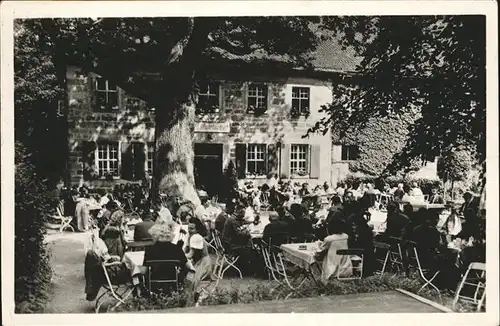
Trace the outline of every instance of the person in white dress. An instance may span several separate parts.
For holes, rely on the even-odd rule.
[[[349,256],[341,255],[337,255],[337,250],[348,249],[348,235],[344,233],[344,222],[334,219],[328,225],[328,230],[329,234],[320,245],[316,258],[317,261],[322,261],[321,280],[325,285],[332,276],[336,277],[337,275],[344,276],[348,276],[352,274],[352,263]]]

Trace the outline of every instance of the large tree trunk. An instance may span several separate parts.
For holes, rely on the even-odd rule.
[[[156,158],[154,170],[153,191],[153,199],[158,193],[164,194],[172,198],[179,197],[184,201],[190,201],[196,205],[200,205],[200,201],[195,190],[193,165],[194,159],[193,141],[195,110],[193,103],[181,103],[174,98],[170,100],[165,101],[163,107],[156,108],[156,126],[155,130],[156,146]]]
[[[167,61],[167,67],[163,73],[161,86],[156,92],[156,121],[155,134],[156,148],[154,174],[152,189],[152,199],[157,201],[159,192],[171,197],[179,197],[184,201],[189,201],[197,206],[201,204],[195,188],[193,166],[194,160],[193,137],[194,133],[195,111],[194,103],[197,102],[194,87],[195,82],[194,78],[196,70],[200,67],[200,55],[207,45],[209,32],[213,29],[213,19],[201,17],[197,18],[187,18],[186,23],[187,32],[184,38],[180,39],[172,49]]]

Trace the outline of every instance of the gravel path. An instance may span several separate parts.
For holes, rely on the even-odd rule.
[[[81,233],[72,233],[49,233],[46,238],[52,252],[52,266],[54,270],[54,274],[52,282],[52,296],[45,309],[45,313],[88,313],[93,312],[93,303],[85,300],[84,255],[84,244],[85,234]]]

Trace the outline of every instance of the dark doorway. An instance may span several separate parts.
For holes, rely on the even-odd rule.
[[[197,188],[205,190],[210,196],[219,196],[222,190],[223,180],[222,164],[223,160],[222,156],[223,154],[223,145],[221,144],[197,143],[199,144],[195,144],[194,151],[195,155],[194,162],[195,183]]]

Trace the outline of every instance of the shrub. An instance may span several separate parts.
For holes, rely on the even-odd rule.
[[[420,178],[415,178],[410,175],[405,177],[379,177],[375,176],[363,175],[348,174],[345,179],[341,180],[348,186],[353,186],[355,187],[361,183],[370,183],[374,184],[377,189],[382,190],[384,184],[388,184],[392,187],[396,187],[399,183],[403,183],[404,185],[409,186],[414,182],[416,182],[425,194],[431,193],[431,190],[434,186],[441,190],[443,188],[441,180],[434,179]]]
[[[232,205],[233,201],[237,199],[238,195],[238,180],[237,173],[235,165],[232,160],[230,161],[225,172],[225,181],[226,189],[225,193],[226,201],[226,207],[228,207]]]
[[[421,281],[417,278],[413,277],[408,278],[401,275],[384,274],[383,276],[372,276],[359,280],[343,281],[333,280],[323,287],[319,287],[312,282],[304,284],[300,291],[293,291],[284,284],[274,289],[268,282],[263,281],[259,284],[253,284],[247,288],[241,289],[235,286],[227,288],[218,288],[200,303],[205,306],[226,304],[245,303],[282,299],[290,295],[290,298],[300,298],[362,293],[377,292],[399,289],[405,290],[409,292],[416,293],[422,285]],[[135,311],[154,310],[185,307],[187,302],[187,298],[185,294],[179,293],[175,293],[169,296],[165,295],[158,295],[151,298],[134,298],[118,308],[117,311]],[[450,307],[453,297],[452,293],[443,293],[440,298],[435,291],[425,289],[418,294],[428,299]],[[474,306],[463,304],[459,304],[456,310],[460,312],[469,312],[474,311]]]
[[[30,161],[30,157],[20,143],[15,143],[15,150],[15,240],[15,294],[16,312],[35,312],[40,310],[47,298],[52,272],[50,265],[50,257],[44,241],[45,230],[44,225],[46,218],[42,212],[48,212],[56,205],[57,199],[56,191],[50,191],[46,181],[38,178]]]

